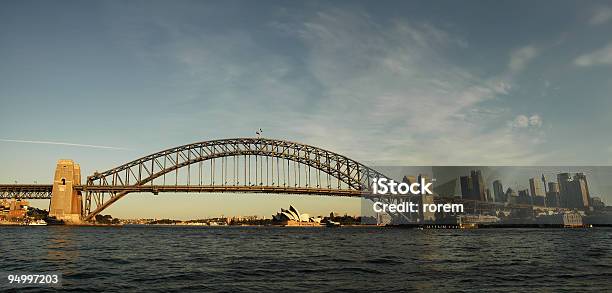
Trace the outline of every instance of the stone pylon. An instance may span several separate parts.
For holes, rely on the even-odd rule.
[[[81,222],[82,208],[82,201],[81,192],[74,189],[74,185],[81,185],[81,179],[80,166],[71,160],[59,160],[56,167],[52,192],[49,217],[55,217],[59,220],[63,220],[66,224],[77,224]]]

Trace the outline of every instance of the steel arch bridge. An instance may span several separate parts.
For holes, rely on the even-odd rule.
[[[261,138],[233,138],[199,142],[167,149],[135,160],[103,172],[97,172],[87,178],[86,185],[74,187],[85,193],[83,220],[90,221],[98,214],[125,195],[137,192],[151,192],[155,194],[162,192],[229,192],[293,194],[304,194],[334,196],[373,197],[370,190],[373,178],[387,177],[375,170],[345,156],[313,146],[289,141]]]

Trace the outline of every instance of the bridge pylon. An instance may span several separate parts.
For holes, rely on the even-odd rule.
[[[66,224],[77,224],[81,222],[82,212],[82,199],[81,192],[73,188],[76,186],[81,185],[81,174],[79,164],[74,163],[74,161],[62,159],[57,162],[52,191],[49,217],[55,217],[59,220],[63,220]]]

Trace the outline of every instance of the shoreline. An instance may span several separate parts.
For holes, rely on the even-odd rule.
[[[605,228],[612,227],[612,224],[591,224],[572,226],[568,226],[548,224],[511,224],[505,225],[503,224],[467,226],[453,225],[432,225],[418,224],[414,225],[410,224],[392,225],[343,225],[339,227],[328,227],[324,225],[307,225],[301,226],[285,225],[219,225],[215,226],[203,225],[150,224],[86,224],[64,225],[29,225],[21,223],[0,223],[0,227],[47,227],[51,226],[72,227],[112,227],[116,228],[131,227],[192,227],[221,228],[256,227],[287,228],[377,228],[388,228],[407,229],[430,230],[446,230],[487,229],[574,229]]]

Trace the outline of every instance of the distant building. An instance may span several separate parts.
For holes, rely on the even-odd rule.
[[[568,173],[561,173],[557,175],[559,187],[561,207],[567,208],[588,209],[590,204],[590,197],[586,175],[583,173],[576,173],[573,177]]]
[[[536,218],[536,223],[544,225],[550,225],[566,227],[579,227],[583,226],[582,216],[578,213],[574,212],[563,213],[550,215],[543,215]]]
[[[484,181],[480,170],[472,170],[471,173],[472,181],[474,185],[473,189],[475,193],[474,196],[477,200],[484,201],[486,200],[485,187]]]
[[[507,199],[503,190],[503,188],[502,184],[500,180],[495,180],[493,183],[493,192],[495,199],[496,202],[507,202]]]
[[[529,195],[529,191],[526,189],[522,190],[519,190],[518,193],[518,204],[532,204],[532,200],[530,196]]]
[[[598,210],[599,209],[603,209],[605,208],[605,204],[604,203],[601,199],[600,197],[592,197],[591,200],[591,205],[594,209]]]
[[[480,170],[472,170],[470,176],[461,176],[460,179],[462,195],[463,198],[473,200],[486,201],[486,195],[484,181]]]
[[[546,194],[546,206],[549,207],[560,207],[560,201],[559,184],[556,182],[548,182],[548,191]]]
[[[10,200],[0,200],[0,220],[10,220],[8,221],[24,219],[26,217],[29,206],[29,202],[25,200],[15,199]]]
[[[546,206],[545,200],[546,198],[545,189],[544,191],[543,182],[539,180],[541,179],[535,178],[530,178],[529,181],[531,198],[532,196],[533,205],[540,206]]]
[[[468,199],[472,199],[473,192],[473,188],[472,179],[470,176],[461,176],[460,179],[461,191],[462,197]]]
[[[307,214],[300,214],[294,207],[290,205],[289,209],[287,210],[281,208],[281,211],[275,215],[273,215],[273,222],[281,225],[292,226],[314,226],[320,224],[320,218],[319,220],[312,218]]]
[[[507,202],[512,203],[510,204],[515,204],[519,203],[518,196],[516,192],[511,188],[508,188],[505,194],[506,198],[507,198]]]
[[[577,173],[574,175],[574,179],[577,193],[575,198],[577,202],[577,205],[581,208],[589,208],[590,204],[590,194],[587,179],[585,174],[583,173]]]

